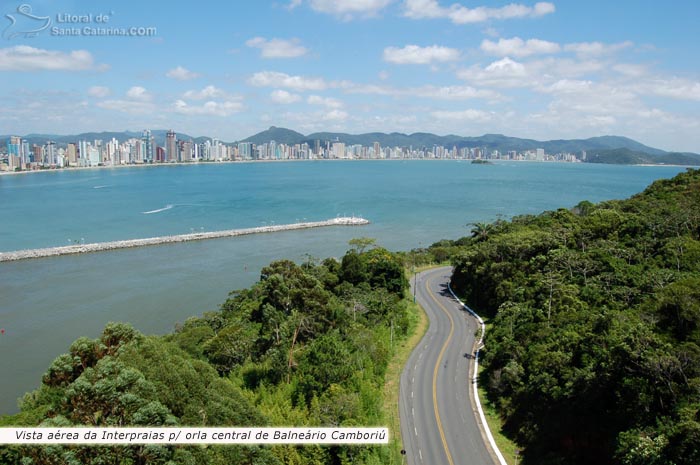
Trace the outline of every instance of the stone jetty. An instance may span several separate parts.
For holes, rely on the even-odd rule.
[[[334,226],[356,226],[370,224],[367,219],[355,217],[339,217],[323,221],[263,226],[250,228],[205,232],[137,239],[96,243],[82,244],[36,249],[31,249],[0,253],[0,262],[15,261],[27,259],[96,252],[112,250],[201,240],[221,238],[264,233],[269,233],[314,228]]]

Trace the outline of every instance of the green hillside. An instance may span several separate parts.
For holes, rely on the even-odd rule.
[[[49,366],[38,389],[22,398],[20,414],[0,418],[0,426],[184,426],[325,426],[329,427],[384,426],[391,422],[390,414],[383,410],[383,391],[387,366],[399,342],[407,336],[413,318],[404,295],[408,286],[401,257],[378,247],[366,251],[372,240],[355,240],[356,247],[339,260],[331,259],[299,265],[287,260],[276,261],[261,270],[261,280],[248,289],[234,291],[218,311],[191,318],[167,336],[145,336],[124,323],[109,323],[98,339],[79,338]],[[0,463],[43,464],[198,465],[241,464],[245,465],[390,463],[393,448],[382,446],[299,446],[287,445],[264,447],[230,446],[172,446],[153,445],[120,447],[106,446],[0,446]]]
[[[563,209],[475,227],[473,237],[435,247],[455,254],[452,285],[476,311],[489,317],[490,329],[486,336],[481,380],[504,422],[504,430],[522,447],[524,464],[692,465],[700,463],[700,171],[689,170],[670,180],[660,180],[629,200],[606,202],[596,205],[584,201],[571,211]]]

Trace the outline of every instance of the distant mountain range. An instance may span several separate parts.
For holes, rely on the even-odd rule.
[[[307,143],[312,147],[318,139],[323,145],[327,141],[336,141],[351,145],[358,144],[370,147],[375,141],[384,146],[398,147],[431,148],[436,145],[449,148],[480,147],[488,151],[497,150],[501,152],[534,150],[538,148],[544,149],[546,153],[574,153],[578,155],[586,151],[586,162],[616,164],[665,164],[700,165],[700,154],[670,152],[647,146],[629,138],[618,136],[603,136],[584,139],[541,141],[511,137],[499,134],[487,134],[476,137],[468,137],[453,135],[440,136],[429,133],[404,134],[400,133],[378,133],[354,134],[322,132],[305,135],[289,129],[272,126],[266,130],[237,142],[251,142],[259,145],[273,140],[279,143],[290,144]],[[92,140],[99,139],[106,141],[116,138],[120,143],[131,138],[141,138],[141,132],[125,131],[123,132],[98,132],[67,135],[31,134],[22,137],[32,144],[43,144],[49,139],[61,144],[83,140]],[[167,130],[152,130],[156,143],[162,146],[165,142]],[[182,133],[176,133],[179,139],[191,139],[195,142],[200,143],[211,138],[205,137],[195,137]],[[8,136],[0,136],[0,148],[6,144]]]

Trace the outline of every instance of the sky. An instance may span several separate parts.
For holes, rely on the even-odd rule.
[[[700,153],[700,39],[700,1],[694,0],[649,1],[645,0],[567,0],[546,2],[483,0],[318,0],[157,2],[124,0],[58,1],[42,0],[0,1],[0,134],[76,134],[81,132],[162,129],[234,142],[276,125],[308,134],[319,131],[350,132],[426,132],[472,136],[494,133],[541,140],[583,138],[605,135],[626,136],[659,149]]]

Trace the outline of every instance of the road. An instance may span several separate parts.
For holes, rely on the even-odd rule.
[[[483,438],[475,405],[472,399],[471,371],[473,367],[474,343],[478,322],[452,298],[447,287],[451,273],[450,266],[420,273],[411,281],[416,283],[416,300],[426,312],[430,321],[430,326],[424,337],[411,355],[401,376],[399,401],[402,439],[407,465],[493,465],[495,462]]]

